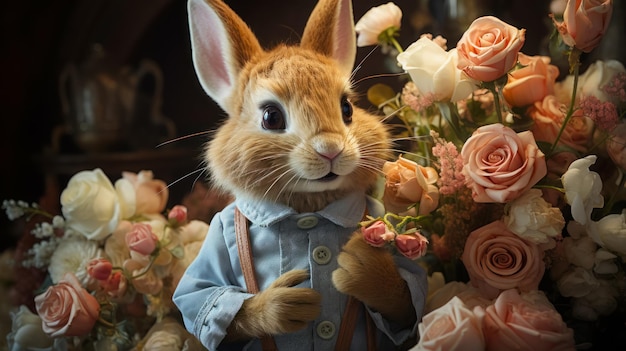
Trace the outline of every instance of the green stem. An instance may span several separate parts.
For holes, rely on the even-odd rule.
[[[494,97],[494,107],[496,114],[498,123],[503,124],[503,119],[501,105],[500,97],[500,93],[495,80],[491,82],[484,82],[483,85],[490,91],[491,91]]]
[[[402,53],[403,51],[403,49],[399,43],[395,38],[396,37],[391,36],[390,39],[391,44],[392,44],[399,53]]]
[[[569,121],[573,115],[576,97],[578,83],[581,51],[573,47],[569,55],[570,71],[574,77],[572,92],[569,107],[567,113],[559,131],[556,138],[551,146],[550,150],[550,154],[553,153]]]
[[[623,170],[619,169],[618,171],[621,177],[618,187],[612,194],[604,208],[603,213],[603,217],[607,215],[611,212],[613,206],[620,193],[623,189],[626,183],[626,174]]]

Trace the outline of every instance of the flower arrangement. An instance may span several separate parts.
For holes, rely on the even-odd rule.
[[[430,276],[426,312],[419,326],[420,340],[413,350],[538,350],[607,347],[602,339],[626,331],[626,211],[624,205],[626,158],[626,69],[618,60],[596,61],[582,71],[581,58],[598,46],[610,22],[613,4],[612,0],[584,1],[561,1],[561,11],[550,15],[555,26],[550,47],[568,60],[570,70],[559,80],[560,71],[548,56],[531,56],[523,53],[526,32],[492,16],[481,17],[472,22],[453,49],[447,49],[447,39],[425,34],[404,50],[397,41],[402,11],[391,2],[368,11],[356,24],[359,46],[381,45],[385,54],[393,56],[409,78],[399,93],[378,83],[368,90],[368,100],[402,125],[396,139],[411,141],[410,146],[398,151],[398,159],[383,166],[384,186],[380,196],[387,212],[382,218],[368,218],[360,224],[365,240],[375,247],[390,246],[428,268]],[[405,237],[412,237],[410,250]]]
[[[9,350],[202,350],[200,343],[186,331],[171,300],[173,291],[184,271],[196,255],[208,230],[208,224],[200,220],[189,220],[186,206],[177,205],[165,211],[169,193],[166,184],[153,176],[152,171],[126,172],[113,184],[101,169],[77,172],[69,181],[60,198],[62,215],[54,215],[44,210],[37,204],[30,205],[22,201],[5,200],[2,206],[11,221],[22,217],[35,223],[31,233],[37,240],[27,252],[20,264],[46,273],[48,278],[34,298],[34,312],[24,304],[12,313],[12,328],[7,337]]]

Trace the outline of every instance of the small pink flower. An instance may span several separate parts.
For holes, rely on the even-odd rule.
[[[121,298],[125,294],[127,286],[127,282],[124,276],[121,271],[115,271],[105,280],[99,281],[101,288],[110,296],[114,298]]]
[[[389,229],[383,221],[377,221],[367,227],[363,227],[361,230],[364,236],[365,241],[371,245],[375,247],[382,247],[388,242],[392,240],[396,235],[391,231]]]
[[[142,223],[137,223],[132,226],[130,231],[126,235],[126,243],[128,247],[131,251],[142,255],[147,256],[153,253],[156,248],[158,242],[158,238],[156,236],[152,231],[152,227],[148,224]]]
[[[95,258],[88,263],[87,270],[88,274],[93,278],[99,281],[108,279],[112,271],[112,263],[108,260],[104,258]]]
[[[172,208],[168,214],[168,220],[173,221],[178,224],[181,225],[187,222],[188,217],[187,216],[187,208],[181,205],[177,205]]]
[[[419,233],[415,233],[413,234],[402,234],[397,236],[395,240],[396,247],[400,253],[410,259],[415,259],[423,256],[426,252],[428,244],[428,240]]]

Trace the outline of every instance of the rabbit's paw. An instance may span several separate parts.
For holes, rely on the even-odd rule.
[[[353,296],[384,316],[397,322],[408,323],[415,319],[409,290],[407,285],[398,272],[392,255],[388,250],[371,246],[365,241],[360,233],[355,233],[344,247],[338,258],[339,268],[333,272],[332,279],[336,288],[343,293]]]
[[[299,288],[293,287],[310,277],[306,270],[292,270],[282,275],[265,290],[246,300],[230,325],[228,332],[228,339],[233,340],[260,337],[264,335],[272,335],[288,333],[302,329],[319,315],[320,309],[321,295],[313,289],[307,288]]]

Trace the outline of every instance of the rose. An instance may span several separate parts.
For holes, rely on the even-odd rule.
[[[355,31],[358,35],[357,40],[357,46],[361,47],[378,44],[379,36],[390,29],[396,31],[400,29],[401,25],[402,11],[398,6],[391,2],[386,4],[374,7],[367,11],[355,25]]]
[[[625,172],[626,172],[626,122],[623,122],[618,125],[615,128],[610,134],[610,136],[606,144],[606,149],[608,154],[615,164]]]
[[[566,7],[563,14],[563,22],[559,23],[553,16],[553,21],[563,40],[568,46],[575,47],[587,53],[593,50],[600,42],[609,25],[613,9],[612,0],[568,0]]]
[[[147,213],[161,213],[165,208],[169,195],[169,191],[166,183],[161,180],[154,179],[152,171],[143,170],[136,174],[131,172],[122,172],[123,178],[131,182],[135,190],[136,198],[136,213],[146,214]]]
[[[514,289],[502,291],[492,306],[488,306],[485,310],[483,329],[488,350],[575,350],[573,330],[567,327],[561,316],[555,309],[542,292],[536,291],[521,295]]]
[[[130,259],[124,262],[123,266],[125,270],[131,274],[130,281],[137,292],[148,295],[155,295],[159,293],[163,287],[163,281],[155,274],[154,270],[147,266],[142,262]]]
[[[131,216],[135,213],[135,193],[130,182],[124,179],[117,180],[114,187],[100,168],[92,171],[82,171],[75,174],[69,181],[67,186],[63,191],[60,198],[63,215],[66,221],[66,225],[91,240],[101,240],[114,231],[120,221]]]
[[[545,244],[549,242],[560,235],[565,225],[565,221],[560,209],[553,207],[543,199],[541,190],[537,189],[530,189],[516,199],[505,206],[505,213],[503,220],[509,230],[523,238],[538,244]]]
[[[423,256],[426,252],[428,245],[428,241],[425,237],[418,233],[411,234],[401,234],[395,237],[395,243],[396,247],[401,254],[410,259],[415,259]]]
[[[508,202],[518,197],[534,185],[547,174],[547,169],[544,155],[537,146],[532,133],[528,131],[519,133],[515,133],[512,129],[501,124],[490,124],[476,129],[472,135],[464,144],[461,151],[464,165],[463,172],[467,184],[472,190],[472,194],[475,202]]]
[[[531,129],[536,140],[551,143],[555,140],[565,120],[565,105],[552,95],[547,95],[543,100],[535,102],[528,110],[528,115],[533,119],[534,123]],[[559,140],[559,144],[567,146],[577,151],[585,152],[594,129],[594,124],[591,119],[583,115],[581,110],[576,110],[568,122]]]
[[[617,256],[610,252],[600,247],[595,253],[593,269],[594,272],[603,275],[612,275],[618,273],[619,269],[615,261]]]
[[[112,272],[112,266],[111,262],[107,259],[103,258],[97,258],[92,260],[88,263],[87,270],[88,274],[93,278],[97,280],[107,280]]]
[[[462,255],[462,261],[469,274],[471,284],[475,286],[488,298],[495,298],[500,291],[515,288],[525,291],[536,290],[543,275],[545,268],[543,260],[543,250],[535,244],[521,238],[508,230],[502,221],[495,221],[471,232],[466,241],[464,251]]]
[[[435,310],[446,304],[454,297],[456,297],[462,300],[466,307],[471,308],[478,306],[486,307],[487,305],[491,304],[491,300],[485,298],[478,289],[462,282],[456,281],[450,281],[444,285],[444,286],[428,295],[424,311],[425,314]]]
[[[475,19],[462,36],[457,44],[458,62],[457,67],[474,79],[485,82],[491,82],[503,76],[516,65],[519,51],[525,42],[525,29],[518,29],[492,16],[485,16]]]
[[[589,155],[573,162],[561,178],[564,189],[566,202],[571,206],[571,212],[574,220],[584,225],[589,221],[593,208],[601,208],[604,204],[604,199],[601,194],[602,186],[602,181],[600,176],[597,172],[590,171],[589,167],[595,163],[597,156],[593,155]]]
[[[131,252],[131,257],[133,253],[136,253],[145,256],[151,255],[157,247],[158,239],[156,235],[152,232],[152,228],[149,224],[141,223],[134,223],[130,230],[126,235],[126,243]]]
[[[93,327],[98,318],[100,310],[100,306],[96,298],[83,288],[72,273],[68,273],[58,284],[51,286],[43,293],[36,296],[34,300],[37,313],[42,319],[43,331],[51,337],[68,336],[82,336],[87,334]]]
[[[592,269],[595,261],[595,254],[597,247],[591,238],[587,236],[584,236],[577,239],[570,237],[564,238],[562,243],[565,257],[570,264],[587,269],[588,270]]]
[[[618,73],[625,73],[626,69],[620,61],[614,60],[609,60],[605,61],[599,60],[592,63],[583,73],[579,75],[576,96],[577,100],[581,100],[582,97],[589,96],[597,97],[601,102],[609,101],[618,104],[617,99],[608,94],[604,91],[604,87],[607,86]],[[569,74],[565,79],[555,84],[555,95],[562,101],[568,103],[570,102],[573,88],[574,76]]]
[[[485,342],[482,329],[482,322],[483,314],[474,312],[465,306],[463,302],[457,297],[453,297],[450,301],[440,308],[433,311],[425,315],[418,326],[420,338],[419,342],[412,350],[485,350]]]
[[[114,299],[122,299],[126,293],[127,283],[126,279],[123,274],[119,271],[115,271],[105,280],[99,281],[100,286],[108,295]]]
[[[417,87],[420,93],[424,95],[432,95],[434,101],[448,101],[455,102],[467,98],[476,88],[476,82],[457,68],[458,55],[455,48],[447,52],[437,44],[427,37],[422,37],[397,56],[397,60],[401,65],[403,69],[409,73],[413,82]]]
[[[542,100],[545,96],[554,94],[555,81],[559,75],[559,71],[558,67],[550,64],[550,58],[546,56],[528,56],[519,52],[518,61],[523,67],[509,72],[507,83],[503,88],[502,93],[506,101],[514,107],[522,107]]]
[[[626,209],[620,214],[611,214],[602,218],[596,222],[591,220],[589,227],[589,234],[596,243],[606,249],[614,252],[626,257]]]
[[[430,213],[438,206],[439,194],[437,187],[433,184],[437,183],[438,175],[435,169],[431,167],[424,167],[412,161],[405,159],[400,156],[396,162],[386,162],[383,167],[383,171],[386,179],[383,200],[386,210],[397,213],[401,215],[416,213],[422,215]],[[407,208],[418,203],[417,210]]]
[[[581,267],[572,266],[572,268],[563,274],[556,282],[560,294],[565,297],[582,297],[588,294],[599,286],[599,282],[594,276],[591,271]]]
[[[17,311],[11,313],[12,324],[11,331],[7,336],[8,348],[10,350],[24,350],[47,349],[53,346],[53,340],[42,330],[42,321],[40,317],[29,310],[25,305],[21,305]]]
[[[187,213],[187,207],[180,205],[176,205],[169,211],[168,216],[168,220],[172,223],[179,225],[184,225],[187,221],[188,220]]]
[[[382,247],[388,242],[394,239],[395,233],[391,231],[383,221],[377,221],[366,227],[362,227],[361,230],[362,233],[366,242],[375,247]]]

